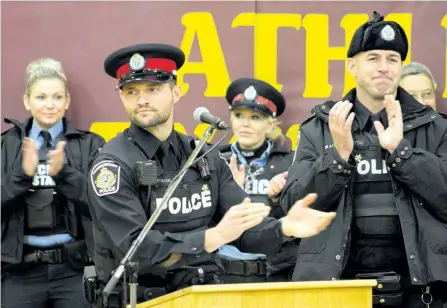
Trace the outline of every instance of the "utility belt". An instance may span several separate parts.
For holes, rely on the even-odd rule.
[[[54,189],[50,189],[37,189],[29,191],[25,197],[26,207],[27,229],[32,230],[41,229],[54,230],[60,224],[64,224],[68,232],[72,237],[76,237],[80,235],[80,221],[76,214],[74,204],[66,198],[61,199],[55,191]],[[59,216],[63,216],[64,222],[60,221]],[[64,201],[65,205],[61,206],[60,201]]]
[[[14,274],[15,271],[27,270],[35,266],[35,264],[59,264],[68,263],[75,271],[81,271],[88,264],[92,262],[88,255],[85,240],[66,243],[63,247],[61,247],[50,249],[37,249],[24,255],[20,264],[2,264],[2,269],[7,273]]]
[[[232,260],[221,258],[222,265],[224,269],[226,275],[237,275],[246,277],[249,276],[266,276],[267,272],[267,267],[265,259],[259,260]]]
[[[168,272],[166,279],[160,278],[165,283],[164,287],[157,286],[153,287],[144,285],[146,281],[138,281],[137,292],[137,301],[142,302],[150,300],[175,291],[195,285],[200,285],[219,284],[223,283],[220,278],[223,274],[223,268],[218,264],[211,263],[192,267],[186,266],[179,269]],[[97,307],[106,308],[116,308],[125,307],[125,299],[130,299],[128,286],[127,288],[127,294],[124,294],[122,283],[119,283],[115,289],[108,298],[107,304],[103,303],[102,292],[107,282],[99,278],[96,271],[95,266],[89,266],[84,269],[84,277],[83,282],[84,288],[84,296],[87,302],[93,304]]]
[[[60,264],[65,263],[68,259],[67,252],[66,250],[62,248],[57,248],[59,249],[41,250],[37,250],[31,253],[24,256],[23,259],[22,263],[24,264],[33,263],[56,264]]]
[[[398,306],[402,304],[404,296],[404,290],[400,275],[393,271],[381,272],[360,272],[349,271],[349,276],[355,279],[373,279],[377,281],[377,285],[373,289],[373,305],[388,306]]]

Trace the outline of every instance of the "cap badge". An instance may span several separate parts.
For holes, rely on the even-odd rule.
[[[142,70],[145,66],[146,65],[146,61],[145,58],[138,53],[136,53],[130,58],[129,63],[129,67],[134,71]]]
[[[251,101],[256,99],[257,95],[256,89],[253,86],[249,86],[244,92],[244,98],[247,100]]]
[[[381,31],[380,35],[383,40],[387,41],[391,41],[395,39],[395,32],[393,28],[389,25],[386,25]]]

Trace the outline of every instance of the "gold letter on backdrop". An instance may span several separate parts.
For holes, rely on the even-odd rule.
[[[282,88],[282,84],[278,84],[277,77],[277,36],[278,28],[283,27],[291,27],[297,30],[301,27],[301,16],[298,14],[294,14],[244,13],[240,13],[234,20],[232,24],[232,28],[243,26],[250,26],[254,27],[254,77],[262,80],[272,85],[280,92]]]
[[[329,47],[329,16],[326,14],[308,14],[303,19],[303,26],[306,30],[306,83],[303,95],[304,98],[329,98],[332,92],[332,85],[329,84],[329,60],[345,61],[348,48],[352,37],[356,29],[362,24],[368,20],[367,14],[349,14],[344,17],[341,22],[341,26],[345,29],[345,45],[340,47]],[[345,71],[345,76],[351,76]],[[345,84],[347,83],[345,77]]]
[[[443,98],[447,98],[447,45],[446,43],[446,47],[445,64],[445,86],[444,91],[442,96]],[[447,30],[447,13],[443,18],[441,22],[441,25]],[[447,31],[446,32],[446,42],[447,40]]]
[[[184,66],[180,69],[178,77],[178,84],[182,85],[183,94],[186,94],[189,88],[189,84],[183,82],[183,76],[187,74],[205,74],[207,82],[207,87],[204,93],[204,97],[220,97],[224,96],[227,88],[231,82],[227,69],[219,38],[214,21],[213,16],[207,12],[192,12],[184,15],[182,19],[182,23],[185,27],[185,33],[180,48],[184,51],[186,59]],[[197,37],[200,53],[202,58],[202,62],[190,62],[189,58],[195,37]]]

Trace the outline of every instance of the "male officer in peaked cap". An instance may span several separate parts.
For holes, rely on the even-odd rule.
[[[93,162],[89,174],[88,196],[91,201],[95,241],[95,267],[99,282],[90,299],[98,305],[104,305],[99,294],[110,276],[143,228],[161,200],[169,184],[191,154],[195,143],[193,138],[175,132],[173,128],[173,107],[181,98],[181,88],[176,83],[177,70],[181,68],[185,59],[182,50],[172,46],[156,44],[143,44],[123,48],[111,54],[105,61],[105,71],[112,77],[118,79],[118,88],[120,97],[131,121],[131,126],[118,136],[107,143]],[[198,166],[191,167],[170,199],[153,228],[144,240],[135,258],[138,263],[138,303],[190,285],[219,283],[222,269],[214,252],[222,245],[237,240],[238,246],[248,251],[256,251],[262,249],[264,254],[275,254],[291,236],[299,237],[312,236],[327,226],[335,214],[315,211],[308,208],[316,196],[311,195],[300,201],[282,221],[267,218],[271,208],[263,204],[251,202],[243,190],[238,187],[227,164],[216,151],[211,151],[207,158],[210,172],[208,176],[201,173]],[[118,288],[117,293],[110,296],[108,307],[121,306],[122,298]],[[212,221],[218,223],[210,227]]]
[[[282,196],[281,205],[286,208],[296,200],[311,191],[320,195],[313,208],[324,211],[337,211],[337,217],[327,230],[315,237],[301,241],[293,280],[327,280],[373,278],[379,281],[373,292],[374,305],[401,307],[441,307],[447,286],[447,117],[419,103],[399,86],[402,64],[408,54],[408,42],[404,29],[394,21],[384,21],[384,17],[375,12],[373,18],[356,31],[348,51],[348,71],[356,78],[356,86],[339,102],[329,101],[315,107],[312,112],[312,117],[303,123],[300,129],[300,139]]]
[[[226,92],[226,98],[231,114],[231,125],[235,138],[235,143],[220,146],[219,151],[228,160],[236,181],[249,195],[252,201],[265,203],[272,205],[271,217],[280,218],[286,215],[279,205],[277,197],[284,186],[287,175],[287,171],[293,160],[293,151],[283,145],[284,137],[275,130],[277,118],[284,113],[286,105],[283,95],[271,85],[261,80],[250,78],[238,78],[231,83]],[[249,254],[241,252],[234,246],[226,245],[222,246],[219,251],[225,271],[224,282],[229,283],[274,281],[290,281],[294,269],[297,249],[295,241],[289,241],[277,255],[268,257],[258,254]]]

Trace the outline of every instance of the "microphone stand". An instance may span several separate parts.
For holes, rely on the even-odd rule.
[[[147,234],[150,231],[160,215],[163,209],[186,173],[185,172],[179,176],[171,183],[162,199],[161,204],[156,209],[149,219],[145,226],[128,251],[103,290],[102,295],[102,302],[104,307],[108,307],[108,298],[115,288],[121,277],[125,271],[129,272],[130,279],[129,283],[130,289],[130,302],[131,308],[135,308],[137,299],[137,285],[138,269],[137,262],[133,262],[132,259],[137,252]],[[197,144],[184,166],[179,173],[181,173],[190,167],[205,143],[206,141],[212,134],[217,125],[210,125],[203,135],[201,139]]]

